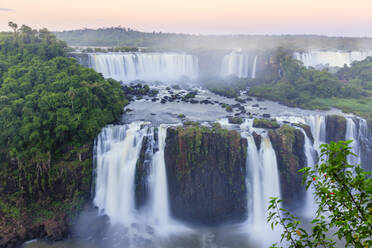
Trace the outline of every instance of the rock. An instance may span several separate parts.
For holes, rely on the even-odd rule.
[[[227,221],[240,221],[246,218],[247,194],[245,180],[245,166],[247,145],[246,140],[241,138],[239,133],[235,131],[230,131],[216,127],[214,128],[206,128],[195,126],[193,127],[187,127],[169,128],[167,134],[165,152],[165,159],[168,183],[170,208],[173,216],[184,221],[196,223],[204,225],[214,225],[223,223]]]
[[[334,115],[329,115],[327,116],[326,117],[326,132],[327,136],[326,138],[326,142],[329,143],[332,141],[337,142],[341,140],[345,140],[346,128],[346,118],[342,116]]]
[[[259,104],[255,104],[253,105],[251,106],[253,107],[259,107]]]
[[[254,119],[253,123],[253,127],[260,128],[275,129],[280,127],[280,126],[276,121],[275,119],[267,120],[269,119]]]
[[[269,131],[269,136],[277,157],[281,188],[281,195],[284,207],[292,209],[303,205],[302,203],[304,199],[305,192],[305,188],[302,184],[302,174],[297,171],[306,165],[306,158],[304,152],[304,136],[301,131],[287,125],[283,125],[282,127],[274,131]]]
[[[164,104],[168,101],[166,99],[162,98],[160,102],[162,103],[160,104]]]
[[[261,141],[262,137],[261,139],[261,135],[259,135],[255,132],[253,132],[252,135],[254,139],[257,149],[260,149]]]
[[[243,123],[243,119],[239,117],[230,117],[232,116],[228,117],[228,119],[229,123],[236,124],[241,124]]]
[[[190,101],[191,104],[195,104],[199,103],[199,101],[192,99]]]
[[[270,118],[272,116],[269,114],[263,114],[263,117],[266,118]]]

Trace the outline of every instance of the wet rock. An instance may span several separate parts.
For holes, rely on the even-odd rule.
[[[326,135],[327,133],[326,142],[328,143],[332,141],[337,142],[341,140],[345,140],[346,128],[346,118],[342,116],[334,115],[328,115],[326,118]]]
[[[172,215],[184,221],[202,224],[203,225],[213,225],[220,224],[227,221],[237,221],[245,219],[247,196],[245,181],[246,140],[241,138],[239,132],[210,128],[201,128],[197,126],[169,128],[167,134],[165,152],[165,159],[169,192],[169,199]]]
[[[253,107],[259,107],[259,104],[255,104],[253,105],[251,106]]]
[[[304,136],[301,131],[288,125],[283,125],[282,127],[274,131],[269,131],[269,136],[277,157],[279,173],[281,185],[281,195],[283,200],[283,204],[285,208],[293,209],[299,206],[301,206],[304,199],[305,192],[305,188],[302,184],[302,174],[297,171],[306,165],[306,157],[304,153]]]
[[[266,118],[270,118],[272,116],[269,114],[263,114],[263,117]]]

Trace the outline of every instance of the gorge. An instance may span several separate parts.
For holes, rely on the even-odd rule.
[[[349,111],[345,113],[333,107],[303,109],[291,104],[283,105],[275,99],[252,94],[252,88],[261,84],[272,86],[294,77],[288,71],[298,73],[296,79],[306,75],[317,77],[327,86],[336,84],[343,93],[354,92],[352,88],[344,88],[354,72],[342,71],[341,79],[331,78],[329,72],[304,68],[297,60],[291,68],[294,56],[303,61],[307,67],[328,61],[331,66],[342,66],[364,58],[365,53],[350,52],[341,59],[335,53],[311,52],[300,55],[291,51],[284,56],[275,56],[282,51],[246,51],[239,49],[226,49],[222,51],[156,52],[71,52],[67,55],[62,44],[52,44],[61,50],[49,48],[51,37],[39,41],[44,33],[35,33],[39,54],[29,57],[35,46],[26,42],[29,37],[20,31],[25,43],[18,47],[18,35],[9,34],[17,51],[8,55],[9,71],[0,71],[4,83],[0,86],[1,123],[8,128],[2,134],[0,186],[0,247],[25,247],[29,248],[52,247],[141,247],[145,248],[180,247],[213,248],[234,247],[267,247],[278,241],[282,230],[272,231],[267,222],[269,197],[282,198],[281,206],[298,214],[302,220],[307,220],[314,215],[315,208],[314,189],[305,190],[299,170],[307,166],[313,167],[318,163],[322,144],[344,140],[353,140],[350,150],[358,156],[347,156],[348,163],[359,164],[369,172],[372,168],[372,125],[366,114],[369,110],[363,99],[349,98],[359,102],[365,112]],[[202,84],[202,80],[209,80],[223,90],[219,91]],[[368,83],[356,82],[366,88],[359,91],[368,100]],[[291,94],[296,88],[283,87],[285,96],[294,99]],[[22,63],[13,65],[16,56],[24,56],[26,67]],[[304,86],[313,87],[306,81],[300,81]],[[331,92],[334,88],[324,88],[325,93]],[[58,55],[49,54],[44,51],[55,51]],[[333,95],[322,98],[329,101]]]

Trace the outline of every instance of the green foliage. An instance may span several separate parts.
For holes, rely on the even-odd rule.
[[[256,86],[248,92],[254,96],[262,97],[283,103],[289,106],[313,109],[328,109],[334,107],[340,108],[347,112],[352,112],[367,118],[372,118],[372,91],[370,91],[372,79],[372,59],[368,58],[363,62],[353,63],[351,67],[345,67],[338,72],[337,76],[332,74],[325,70],[319,71],[312,68],[306,68],[298,61],[284,53],[279,53],[277,59],[277,63],[280,73],[279,78],[273,78],[269,83]]]
[[[372,39],[368,38],[345,38],[308,35],[276,35],[272,36],[268,35],[195,35],[154,32],[149,33],[137,31],[129,28],[117,27],[109,27],[111,28],[86,29],[58,32],[55,33],[59,39],[66,41],[69,45],[80,46],[90,46],[141,47],[170,50],[183,49],[181,50],[190,49],[194,50],[207,49],[225,49],[233,44],[237,47],[247,50],[257,50],[266,51],[281,47],[298,50],[308,49],[327,50],[331,49],[344,50],[355,50],[360,49],[371,50],[372,44]]]
[[[274,119],[254,119],[253,123],[253,127],[260,128],[264,128],[275,129],[280,127],[280,124]]]
[[[48,208],[51,213],[66,210],[54,205],[64,199],[66,209],[75,210],[79,207],[89,191],[91,176],[91,158],[80,159],[82,154],[88,153],[90,146],[97,135],[104,126],[120,117],[124,107],[128,102],[119,82],[112,80],[105,80],[102,75],[91,69],[82,67],[73,59],[66,56],[66,44],[56,39],[54,35],[45,29],[34,30],[24,25],[19,28],[12,23],[13,33],[1,33],[0,38],[0,179],[0,223],[12,223],[11,219],[40,214],[43,208]],[[26,206],[37,205],[34,211]],[[82,186],[89,187],[83,193]]]
[[[341,142],[321,145],[321,163],[316,165],[314,169],[307,167],[299,171],[304,173],[303,181],[308,189],[311,187],[315,190],[315,196],[318,206],[316,216],[312,221],[312,230],[309,232],[302,228],[299,219],[284,209],[280,208],[281,201],[276,198],[272,198],[268,209],[269,213],[268,220],[272,226],[281,225],[284,229],[281,239],[289,244],[285,247],[336,247],[335,237],[345,243],[345,247],[370,247],[372,244],[372,185],[371,172],[366,172],[358,165],[351,165],[347,163],[347,156],[356,156],[350,150],[349,144],[353,141],[339,141]]]

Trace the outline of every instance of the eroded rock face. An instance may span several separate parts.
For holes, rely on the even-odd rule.
[[[187,127],[169,128],[167,134],[165,152],[165,159],[169,193],[170,207],[172,215],[182,220],[207,225],[213,225],[228,222],[242,220],[246,217],[247,209],[247,197],[245,177],[246,150],[247,148],[246,140],[241,138],[239,133],[235,131],[230,131],[219,128],[208,128],[195,126],[193,127]]]
[[[326,118],[326,132],[327,136],[326,138],[326,142],[329,143],[332,141],[337,142],[341,140],[345,140],[346,128],[346,118],[342,116],[334,115],[328,115]]]
[[[66,237],[69,231],[74,215],[79,212],[83,206],[89,199],[90,194],[92,173],[93,145],[89,144],[76,149],[69,147],[65,147],[63,153],[64,157],[52,158],[49,164],[30,166],[26,167],[23,161],[14,160],[7,158],[2,158],[0,166],[0,203],[2,207],[0,209],[0,247],[18,247],[24,242],[31,239],[40,238],[46,238],[52,240],[60,240]],[[21,176],[19,177],[14,177],[15,174]]]
[[[288,208],[292,208],[301,204],[304,197],[305,188],[302,184],[302,174],[297,171],[306,165],[306,159],[304,151],[304,136],[301,131],[287,125],[283,125],[280,129],[273,131],[274,130],[269,131],[269,136],[276,154],[277,158],[281,187],[281,193],[284,206]]]

